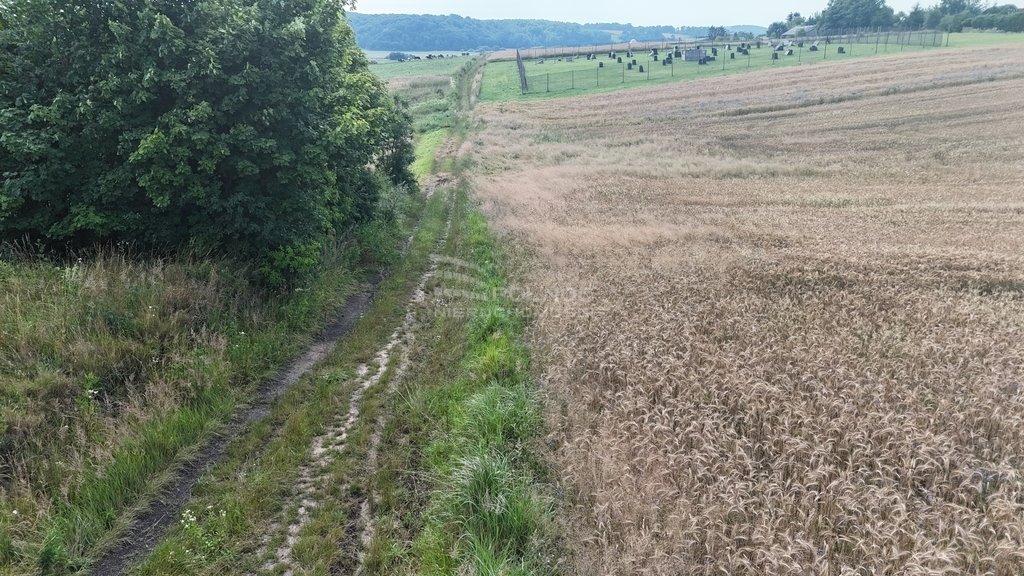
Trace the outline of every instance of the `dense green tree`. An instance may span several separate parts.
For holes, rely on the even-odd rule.
[[[982,13],[989,15],[1009,15],[1014,14],[1020,11],[1020,8],[1013,4],[1005,4],[1001,5],[993,5],[985,9]]]
[[[573,46],[596,45],[633,40],[662,40],[675,35],[702,37],[707,34],[707,27],[639,26],[617,23],[599,23],[581,24],[540,20],[482,20],[452,15],[369,14],[351,13],[349,17],[361,47],[371,50],[383,50],[458,51],[485,48],[523,48],[541,46]],[[764,28],[740,27],[736,32],[761,32]]]
[[[100,242],[127,241],[146,248],[170,250],[188,243],[255,261],[273,282],[315,267],[322,241],[373,215],[380,183],[371,166],[385,164],[388,176],[407,179],[389,155],[404,152],[409,119],[395,107],[382,84],[371,73],[337,2],[328,0],[117,0],[10,0],[2,12],[8,27],[0,33],[0,120],[5,128],[0,143],[0,238],[30,237],[54,247],[78,248]]]
[[[940,0],[939,7],[940,12],[944,15],[953,15],[966,13],[969,14],[976,14],[981,12],[981,0]]]
[[[822,14],[822,25],[824,29],[837,31],[863,28],[888,27],[892,25],[894,20],[894,12],[892,8],[886,5],[885,0],[829,0],[826,10]]]
[[[1024,10],[1020,10],[1013,4],[997,6],[992,6],[980,14],[972,16],[966,13],[943,16],[942,22],[951,29],[967,27],[981,29],[995,29],[1007,32],[1024,32]]]
[[[724,38],[728,36],[729,34],[728,30],[724,27],[718,26],[712,26],[708,28],[707,36],[709,39]]]
[[[917,30],[924,28],[927,14],[918,2],[917,4],[915,4],[902,23],[906,29]]]
[[[766,33],[767,36],[773,38],[780,38],[789,28],[785,22],[778,21],[780,22],[774,22],[770,24]]]

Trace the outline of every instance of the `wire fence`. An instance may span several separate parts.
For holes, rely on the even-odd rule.
[[[523,93],[558,92],[568,90],[585,90],[625,83],[644,82],[672,77],[683,71],[679,68],[685,64],[673,62],[666,65],[644,59],[635,65],[628,63],[608,65],[587,70],[582,69],[531,75],[526,77],[527,90]],[[685,65],[698,65],[686,63]]]
[[[824,33],[771,41],[634,43],[630,45],[606,45],[604,53],[595,53],[595,46],[588,47],[586,52],[568,52],[563,56],[546,51],[544,56],[527,57],[529,50],[521,50],[520,73],[523,94],[595,89],[604,86],[665,79],[677,76],[694,76],[694,68],[719,68],[723,70],[741,67],[761,66],[783,60],[827,59],[865,53],[865,49],[876,54],[912,48],[938,47],[948,42],[948,35],[938,31],[893,31],[858,31],[838,34]],[[528,75],[525,68],[527,60],[536,66],[554,58],[557,62],[550,62],[559,70]],[[566,65],[581,66],[570,70],[563,69]]]
[[[757,38],[748,40],[740,39],[728,39],[679,40],[637,41],[580,46],[542,47],[523,49],[516,51],[524,59],[552,58],[584,55],[588,53],[620,52],[631,51],[635,52],[656,49],[660,51],[690,45],[721,46],[743,42],[756,43]],[[811,29],[796,37],[787,38],[783,40],[811,40],[828,38],[837,41],[841,40],[857,44],[873,43],[877,37],[884,43],[887,39],[890,44],[897,45],[901,43],[912,46],[941,46],[948,37],[946,33],[934,30],[905,30],[896,28],[885,30],[878,28],[840,29]]]

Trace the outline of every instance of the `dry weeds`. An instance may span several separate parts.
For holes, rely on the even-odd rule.
[[[790,69],[558,101],[480,106],[477,115],[485,127],[467,148],[476,160],[478,191],[492,220],[525,255],[524,289],[537,296],[536,356],[545,384],[556,468],[570,495],[581,572],[609,574],[1024,574],[1024,132],[1024,50],[1017,47],[917,54]]]

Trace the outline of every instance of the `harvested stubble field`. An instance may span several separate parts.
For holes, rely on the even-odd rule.
[[[520,253],[522,290],[536,296],[535,353],[546,396],[553,465],[566,490],[578,571],[590,574],[1023,574],[1024,566],[1024,124],[1024,48],[1014,47],[921,53],[713,79],[688,84],[597,95],[566,101],[480,105],[476,112],[484,128],[466,148],[476,161],[476,182],[486,213]]]

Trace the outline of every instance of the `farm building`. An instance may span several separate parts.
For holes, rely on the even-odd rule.
[[[797,26],[790,29],[781,35],[784,38],[791,38],[811,36],[817,36],[817,25],[809,25],[807,26]]]
[[[694,49],[686,49],[683,53],[683,61],[699,61],[706,58],[706,50],[702,48],[698,48]]]

